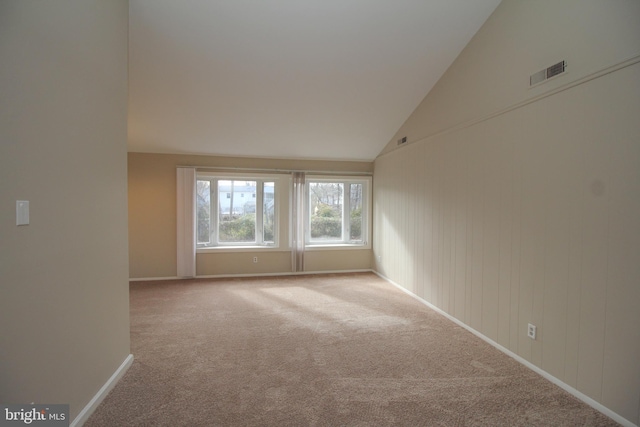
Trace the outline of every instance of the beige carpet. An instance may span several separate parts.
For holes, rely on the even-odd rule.
[[[238,280],[207,280],[137,283],[131,285],[131,346],[136,361],[84,426],[502,426],[608,426],[616,423],[371,273]]]

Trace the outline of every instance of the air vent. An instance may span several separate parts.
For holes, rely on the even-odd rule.
[[[406,136],[402,138],[397,140],[397,145],[401,145],[406,143],[407,142],[407,138]]]
[[[543,82],[546,80],[563,73],[566,71],[566,61],[562,61],[547,68],[535,73],[530,76],[530,86],[533,86]]]
[[[558,63],[553,65],[552,66],[547,68],[546,73],[546,78],[548,79],[564,72],[566,67],[566,61],[562,61]]]

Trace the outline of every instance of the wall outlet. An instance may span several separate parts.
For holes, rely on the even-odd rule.
[[[537,327],[534,325],[530,323],[528,325],[527,333],[528,337],[534,340],[536,339],[536,335]]]
[[[16,203],[16,225],[20,226],[23,225],[29,225],[29,201],[19,200]]]
[[[255,256],[253,258],[253,263],[257,263],[258,262],[258,258],[259,257]]]

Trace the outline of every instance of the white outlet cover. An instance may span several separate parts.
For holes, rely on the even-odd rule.
[[[28,225],[30,220],[29,219],[29,201],[19,200],[16,203],[16,225],[20,226],[21,225]]]
[[[528,337],[535,340],[536,338],[536,329],[537,329],[535,325],[529,323],[527,333]]]

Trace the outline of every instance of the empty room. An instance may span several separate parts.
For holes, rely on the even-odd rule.
[[[139,425],[488,426],[640,426],[640,2],[633,0],[512,0],[344,1],[0,0],[0,425],[135,426]]]

